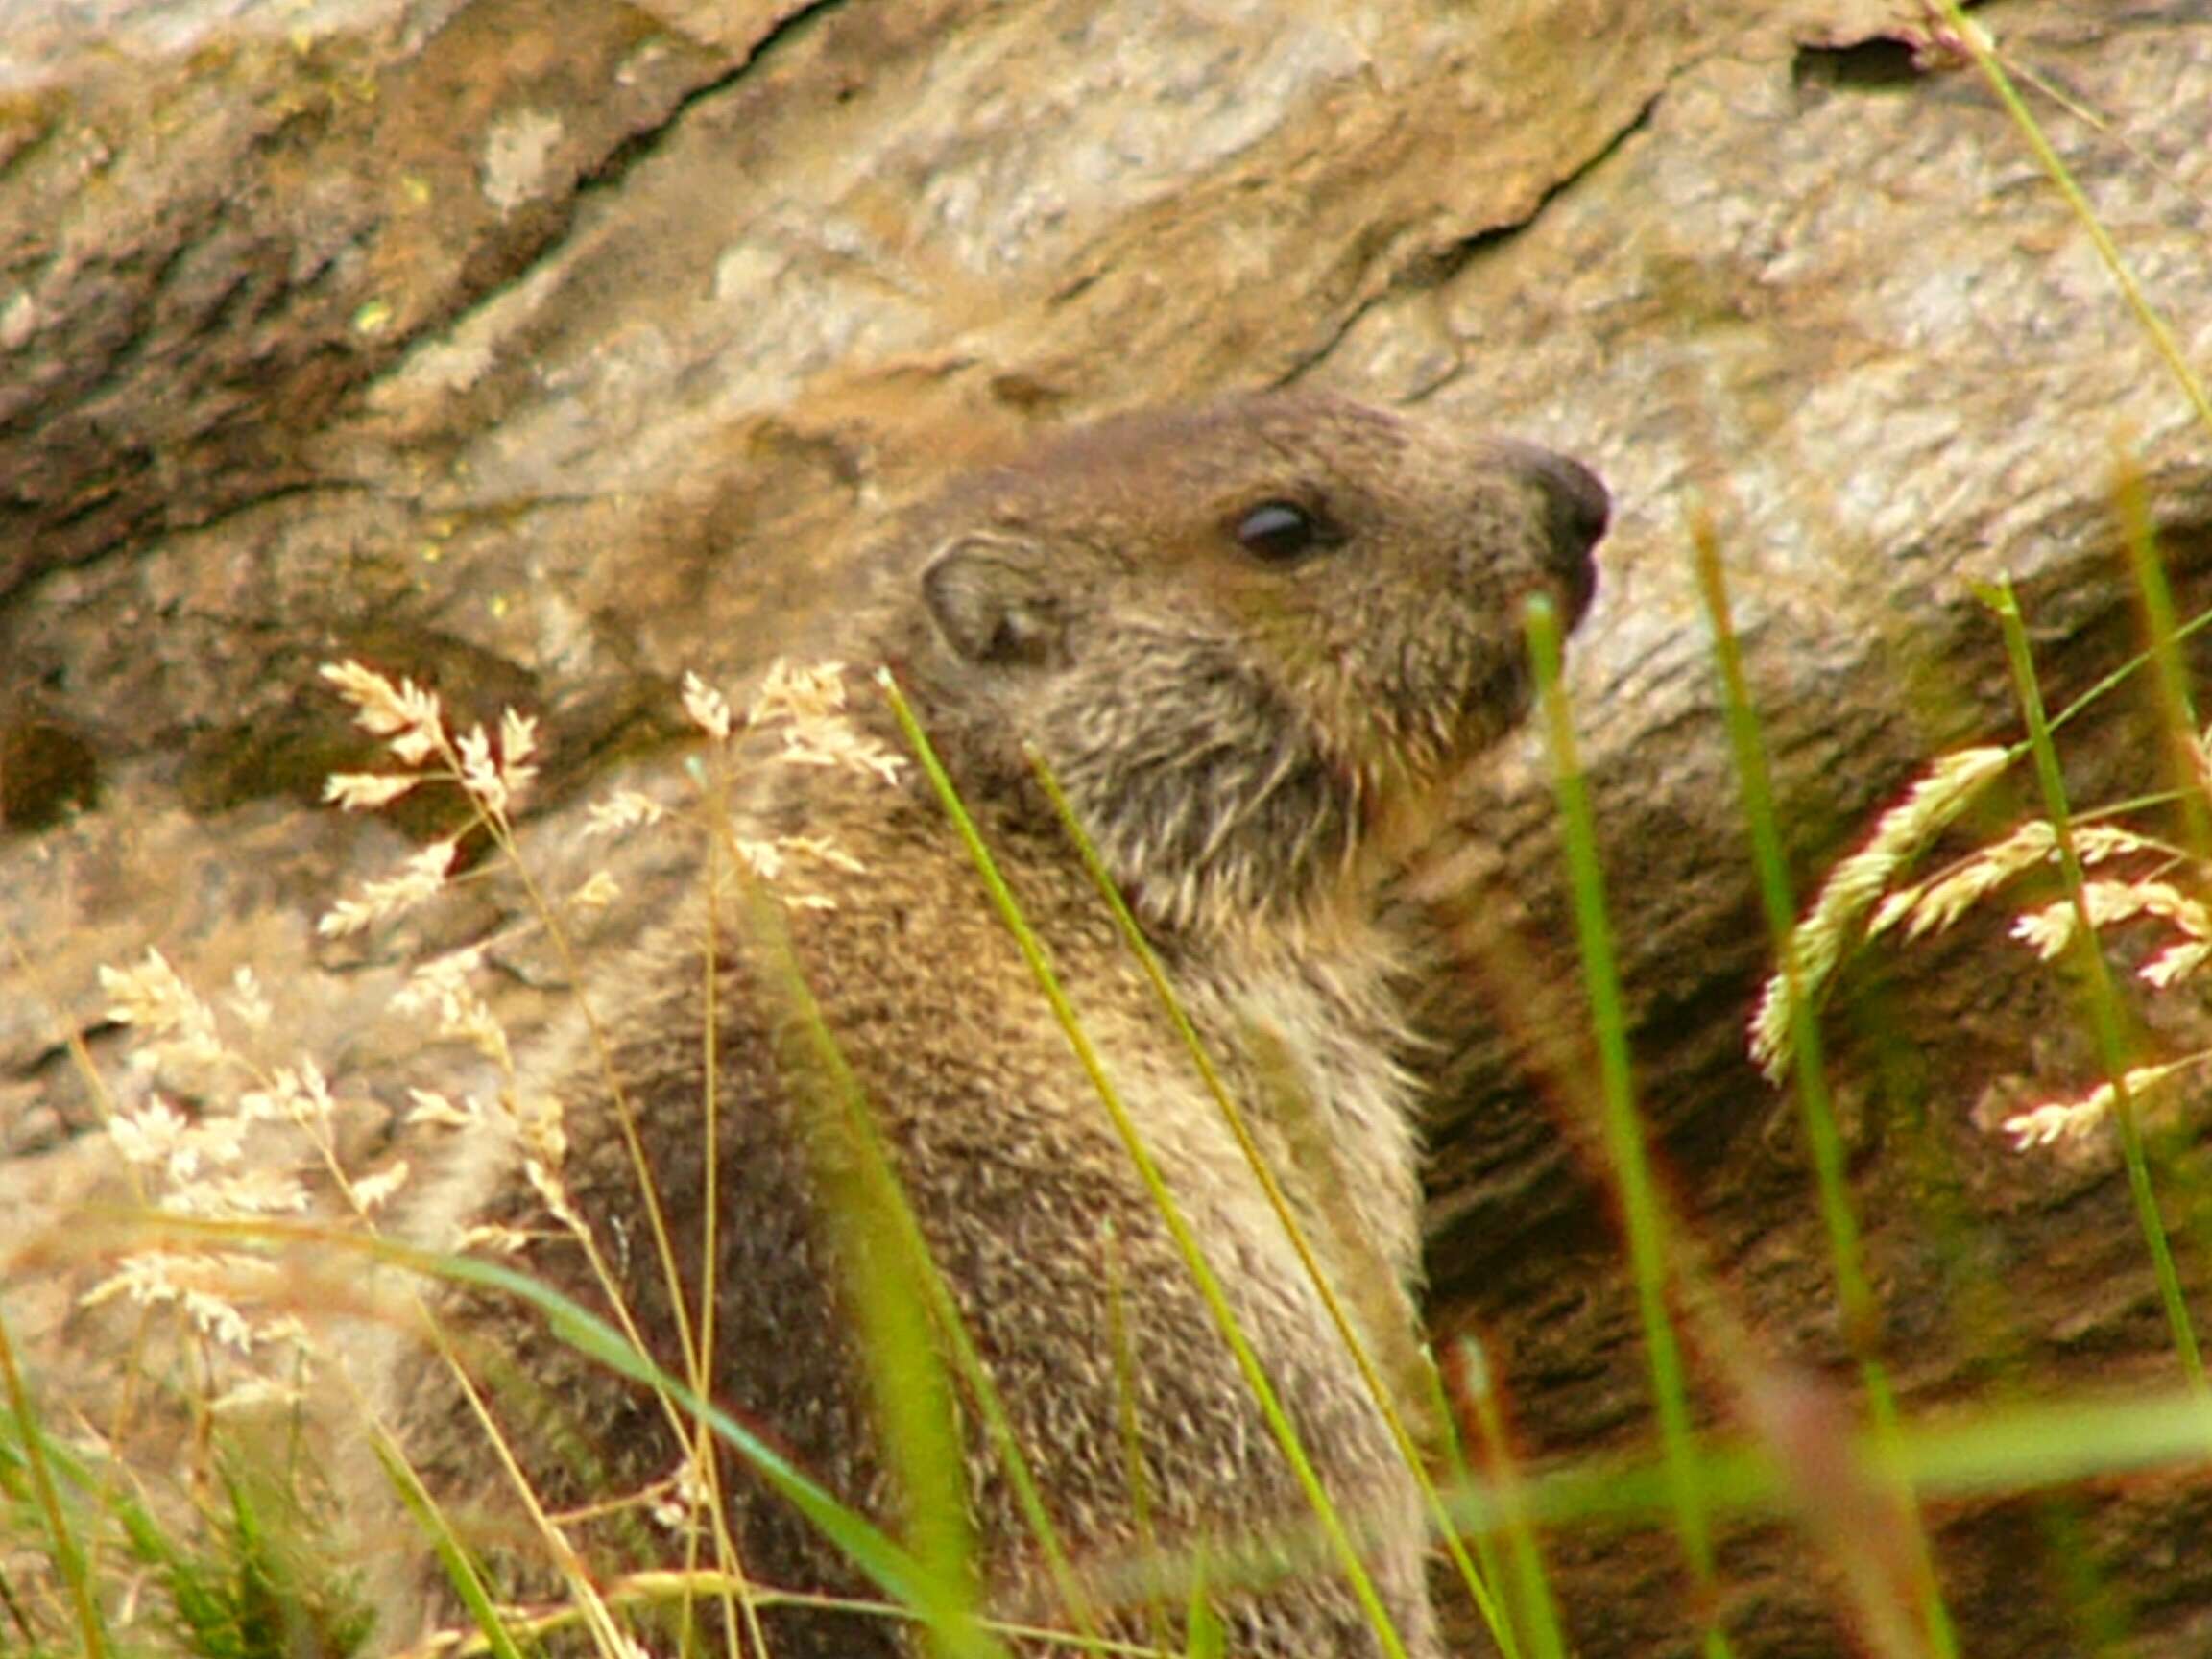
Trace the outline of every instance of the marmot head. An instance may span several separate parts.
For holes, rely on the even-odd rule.
[[[1521,443],[1463,436],[1334,397],[1301,392],[1246,397],[1190,411],[1129,415],[1076,431],[952,488],[910,522],[922,605],[897,646],[940,741],[969,777],[1026,788],[1025,744],[1045,757],[1139,913],[1165,929],[1299,911],[1338,885],[1378,815],[1434,787],[1516,723],[1528,704],[1521,602],[1535,589],[1552,593],[1571,626],[1586,610],[1596,579],[1590,552],[1607,524],[1608,494],[1577,463]]]

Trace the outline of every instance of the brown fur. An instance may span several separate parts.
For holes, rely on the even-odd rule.
[[[1377,884],[1455,772],[1524,713],[1519,599],[1545,589],[1579,617],[1605,497],[1579,468],[1524,445],[1462,438],[1331,397],[1279,394],[1104,422],[958,484],[910,517],[887,553],[891,598],[855,636],[850,660],[892,663],[970,804],[1334,1498],[1356,1521],[1382,1600],[1415,1659],[1438,1651],[1423,1583],[1424,1517],[1381,1416],[1222,1119],[1030,776],[1024,743],[1046,756],[1145,926],[1371,1350],[1405,1353],[1418,1253],[1416,1147],[1392,985],[1399,949],[1373,915]],[[757,825],[835,837],[866,869],[808,876],[837,907],[783,914],[805,982],[857,1078],[909,1203],[1068,1546],[1085,1569],[1142,1553],[1122,1413],[1138,1422],[1151,1545],[1164,1554],[1311,1531],[1312,1513],[1122,1146],[925,781],[782,767]],[[853,1239],[825,1215],[827,1088],[761,928],[725,904],[716,972],[718,1249],[705,1269],[704,1002],[697,929],[669,938],[625,967],[600,1011],[696,1311],[703,1272],[714,1294],[713,1390],[721,1405],[892,1532],[904,1531],[854,1332]],[[523,1309],[447,1289],[438,1303],[552,1508],[631,1493],[670,1473],[681,1453],[661,1403],[573,1353]],[[600,1062],[579,1037],[544,1064],[571,1139],[565,1178],[663,1366],[685,1372],[634,1166]],[[506,1481],[443,1360],[407,1346],[384,1359],[379,1393],[431,1490],[526,1558]],[[1370,1655],[1380,1649],[1347,1584],[1324,1563],[1214,1596],[1234,1655]],[[547,1219],[512,1148],[488,1137],[466,1156],[414,1223],[434,1243],[458,1223],[498,1219],[541,1235],[518,1264],[590,1308],[605,1306],[577,1246]],[[970,1411],[962,1429],[985,1606],[1013,1618],[1064,1621],[1007,1479]],[[744,1569],[757,1582],[803,1590],[875,1593],[835,1549],[725,1452],[720,1474]],[[885,1619],[785,1609],[767,1618],[779,1659],[914,1652],[912,1626]],[[1324,517],[1336,544],[1281,562],[1240,544],[1238,526],[1270,500]],[[425,1610],[453,1616],[426,1550],[400,1565],[387,1639],[408,1641]],[[680,1549],[613,1527],[592,1570]],[[853,717],[902,752],[894,726],[862,679]],[[1115,1634],[1147,1637],[1143,1606],[1110,1609]],[[542,1564],[517,1570],[524,1591],[555,1582]]]

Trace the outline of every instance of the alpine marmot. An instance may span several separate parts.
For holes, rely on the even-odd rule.
[[[847,733],[866,753],[910,752],[865,665],[890,668],[965,801],[1339,1523],[1332,1534],[1101,1097],[919,765],[779,765],[723,826],[730,846],[819,838],[799,902],[762,904],[775,881],[737,882],[587,989],[606,1040],[555,1043],[537,1074],[564,1114],[565,1199],[591,1233],[600,1268],[530,1178],[521,1145],[487,1131],[464,1149],[411,1224],[434,1247],[479,1224],[527,1232],[517,1266],[611,1319],[610,1278],[655,1361],[679,1380],[698,1376],[677,1333],[712,1331],[702,1370],[710,1398],[775,1453],[921,1559],[967,1547],[968,1594],[989,1620],[1182,1647],[1201,1599],[1238,1659],[1378,1656],[1377,1609],[1416,1659],[1439,1652],[1423,1576],[1429,1522],[1385,1415],[1230,1123],[1036,776],[1042,759],[1140,924],[1354,1334],[1382,1368],[1412,1353],[1419,1203],[1414,1099],[1396,989],[1407,961],[1377,906],[1393,863],[1438,821],[1453,778],[1526,712],[1522,600],[1546,591],[1571,625],[1589,604],[1608,495],[1577,463],[1522,443],[1468,437],[1329,395],[1283,392],[1104,421],[956,483],[906,517],[881,552],[885,595],[851,630]],[[616,1501],[668,1480],[697,1434],[681,1407],[570,1348],[514,1300],[443,1282],[426,1294],[447,1346],[393,1340],[373,1388],[414,1469],[511,1595],[556,1594],[563,1579],[455,1373],[467,1370],[545,1510],[564,1522],[593,1582],[686,1560],[685,1543]],[[930,1648],[914,1618],[820,1604],[886,1591],[727,1445],[712,1469],[732,1551],[690,1556],[798,1598],[764,1606],[758,1623],[776,1659],[888,1659]],[[404,1551],[381,1640],[402,1646],[458,1607],[426,1541]],[[681,1288],[674,1298],[633,1147],[646,1162]],[[1016,1635],[1024,1655],[1078,1649]]]

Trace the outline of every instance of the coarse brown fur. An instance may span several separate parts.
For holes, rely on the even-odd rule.
[[[1374,913],[1378,885],[1456,772],[1525,712],[1521,599],[1549,590],[1574,621],[1588,602],[1605,495],[1580,468],[1529,446],[1466,438],[1328,396],[1282,393],[1107,421],[957,484],[908,518],[885,555],[890,598],[854,635],[848,660],[892,666],[969,804],[1332,1498],[1346,1515],[1386,1612],[1415,1659],[1438,1652],[1423,1579],[1425,1517],[1384,1420],[1238,1146],[1034,780],[1024,746],[1044,756],[1142,923],[1363,1340],[1378,1355],[1406,1354],[1418,1257],[1416,1148],[1393,983],[1401,954]],[[780,766],[737,833],[828,835],[861,867],[810,866],[805,879],[832,908],[720,902],[710,1021],[697,927],[674,927],[594,998],[620,1092],[581,1032],[540,1068],[565,1115],[565,1185],[660,1365],[689,1374],[629,1137],[648,1160],[694,1328],[710,1304],[713,1398],[831,1492],[901,1538],[916,1535],[862,1343],[863,1282],[914,1286],[879,1214],[854,1227],[854,1143],[830,1127],[849,1097],[816,1048],[805,996],[833,1036],[1091,1605],[1110,1635],[1177,1644],[1189,1588],[1131,1598],[1128,1568],[1315,1536],[1314,1512],[1166,1225],[928,784],[909,766],[896,784],[852,768]],[[683,1459],[666,1403],[578,1354],[510,1300],[445,1286],[431,1301],[547,1508],[573,1511],[661,1481]],[[559,1586],[449,1363],[426,1346],[393,1341],[374,1392],[426,1485],[530,1594]],[[487,1132],[464,1153],[412,1222],[430,1243],[487,1221],[531,1230],[517,1265],[602,1314],[612,1310],[578,1244],[547,1212],[514,1143]],[[1309,1658],[1382,1651],[1336,1558],[1310,1547],[1293,1572],[1208,1580],[1232,1655]],[[955,1382],[980,1599],[992,1615],[1071,1628],[1029,1521],[965,1386]],[[857,1597],[881,1592],[727,1450],[717,1473],[742,1570],[759,1585]],[[764,1616],[779,1659],[914,1653],[917,1626],[884,1615],[783,1607]],[[683,1555],[636,1512],[571,1527],[594,1576]],[[398,1552],[383,1641],[413,1641],[424,1615],[455,1612],[424,1546]],[[855,674],[850,720],[903,754],[890,712]],[[712,1027],[712,1135],[703,1041]]]

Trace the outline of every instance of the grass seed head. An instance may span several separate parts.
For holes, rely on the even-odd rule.
[[[1900,803],[1883,815],[1866,843],[1839,865],[1790,939],[1792,966],[1768,979],[1751,1022],[1750,1054],[1771,1080],[1780,1081],[1794,1053],[1790,1030],[1797,1000],[1816,1005],[1849,945],[1856,942],[1860,923],[1884,896],[1897,872],[1964,810],[1985,783],[2009,762],[2010,750],[1985,745],[1958,752],[1937,759]]]

